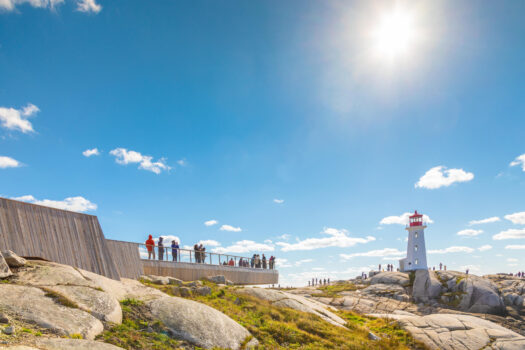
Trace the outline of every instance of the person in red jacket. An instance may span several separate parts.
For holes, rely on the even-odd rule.
[[[146,244],[147,249],[148,253],[148,259],[151,259],[152,256],[154,260],[155,258],[155,251],[154,249],[155,243],[152,237],[152,235],[149,235],[149,237],[147,241],[145,242]]]

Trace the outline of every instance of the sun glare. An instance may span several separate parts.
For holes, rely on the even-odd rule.
[[[381,55],[386,56],[391,58],[409,53],[415,37],[415,31],[412,18],[408,13],[397,10],[397,11],[383,16],[373,34],[377,51]]]

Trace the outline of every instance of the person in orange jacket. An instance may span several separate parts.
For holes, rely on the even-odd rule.
[[[148,240],[145,241],[148,253],[148,259],[151,259],[152,256],[154,260],[155,258],[155,251],[154,249],[155,243],[151,235],[150,234]]]

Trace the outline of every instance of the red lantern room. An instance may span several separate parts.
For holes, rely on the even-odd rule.
[[[423,226],[423,216],[422,214],[418,214],[417,209],[414,214],[411,216],[409,218],[410,225],[411,227],[416,226]]]

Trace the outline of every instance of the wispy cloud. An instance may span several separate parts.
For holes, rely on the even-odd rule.
[[[92,149],[88,149],[82,152],[82,154],[86,157],[96,156],[100,155],[98,148],[94,148]]]
[[[38,8],[54,10],[57,6],[62,4],[66,1],[62,0],[0,0],[0,10],[12,11],[12,10],[16,9],[17,5],[24,4],[28,4],[34,8]],[[84,12],[91,12],[96,13],[100,12],[102,7],[93,0],[76,0],[77,7],[77,11]]]
[[[274,246],[269,244],[262,243],[258,243],[254,241],[248,240],[242,240],[238,241],[231,245],[226,247],[222,247],[212,248],[212,252],[221,254],[226,253],[238,253],[259,252],[274,251]]]
[[[284,199],[273,199],[273,202],[279,204],[280,204],[284,203]]]
[[[525,212],[516,212],[518,213],[508,214],[510,215],[505,215],[504,218],[510,221],[515,224],[520,224],[525,225]]]
[[[222,225],[220,228],[221,231],[237,232],[241,232],[243,230],[239,227],[235,227],[230,225]]]
[[[205,220],[204,225],[209,227],[214,225],[218,224],[218,221],[214,219],[210,220],[206,221]]]
[[[296,243],[280,242],[275,243],[281,247],[282,251],[311,250],[330,247],[341,247],[339,248],[351,247],[359,243],[367,243],[375,240],[375,237],[369,236],[362,238],[351,237],[348,235],[348,231],[331,228],[325,228],[321,233],[327,235],[324,237],[320,237],[308,238],[304,240],[298,240]]]
[[[486,244],[488,245],[484,245],[478,248],[479,251],[484,252],[482,251],[487,251],[493,248],[491,247],[493,246]]]
[[[31,122],[27,119],[39,112],[39,108],[30,103],[21,109],[9,108],[4,107],[0,107],[0,126],[6,129],[19,131],[23,133],[27,133],[34,132]],[[2,2],[0,0],[0,5]]]
[[[512,250],[525,250],[525,245],[509,245],[505,246],[505,249]]]
[[[495,216],[496,217],[491,217],[479,220],[473,220],[469,222],[469,226],[481,224],[492,223],[500,221],[500,218]]]
[[[409,224],[409,217],[414,214],[412,213],[406,212],[398,216],[390,216],[383,218],[380,222],[381,225],[398,224],[402,225],[406,225]],[[428,215],[423,215],[423,221],[426,223],[433,223],[433,220],[430,219]]]
[[[496,240],[517,239],[525,239],[525,228],[521,228],[523,229],[510,229],[503,231],[502,231],[495,235],[493,235],[493,239]]]
[[[21,163],[18,161],[12,158],[5,156],[0,156],[0,169],[11,168],[21,167]]]
[[[47,199],[41,200],[37,200],[34,196],[30,195],[24,195],[26,196],[14,197],[10,198],[12,199],[22,201],[45,206],[71,211],[80,212],[92,211],[97,209],[97,205],[88,200],[81,196],[71,197],[66,198],[60,201]]]
[[[475,251],[475,249],[470,247],[462,246],[452,246],[444,249],[430,250],[427,252],[430,254],[439,254],[458,253],[471,253]]]
[[[221,245],[222,244],[215,240],[202,240],[198,242],[199,245],[202,244],[205,246],[208,246],[217,247]]]
[[[523,171],[525,172],[525,154],[523,154],[515,158],[510,164],[510,166],[517,166],[521,165]]]
[[[87,12],[98,13],[101,11],[102,7],[99,3],[98,5],[95,0],[78,0],[77,3],[77,10],[81,12]]]
[[[465,229],[458,232],[457,231],[457,235],[462,236],[468,236],[470,237],[477,236],[483,233],[483,230]]]
[[[416,188],[436,189],[442,187],[446,187],[451,185],[457,182],[464,182],[471,181],[474,177],[474,173],[467,172],[462,169],[448,169],[443,166],[437,166],[427,171],[419,180],[415,185]]]
[[[367,251],[367,252],[354,253],[350,254],[340,254],[339,256],[343,259],[347,260],[351,259],[355,257],[398,257],[400,258],[406,255],[406,252],[398,250],[399,249],[389,248],[383,248],[385,249]]]
[[[115,156],[117,163],[122,165],[133,164],[139,164],[139,169],[150,171],[156,174],[160,174],[162,171],[166,171],[172,169],[165,162],[164,157],[156,161],[153,161],[153,157],[149,156],[143,155],[141,153],[123,148],[117,148],[109,152],[111,155]]]

